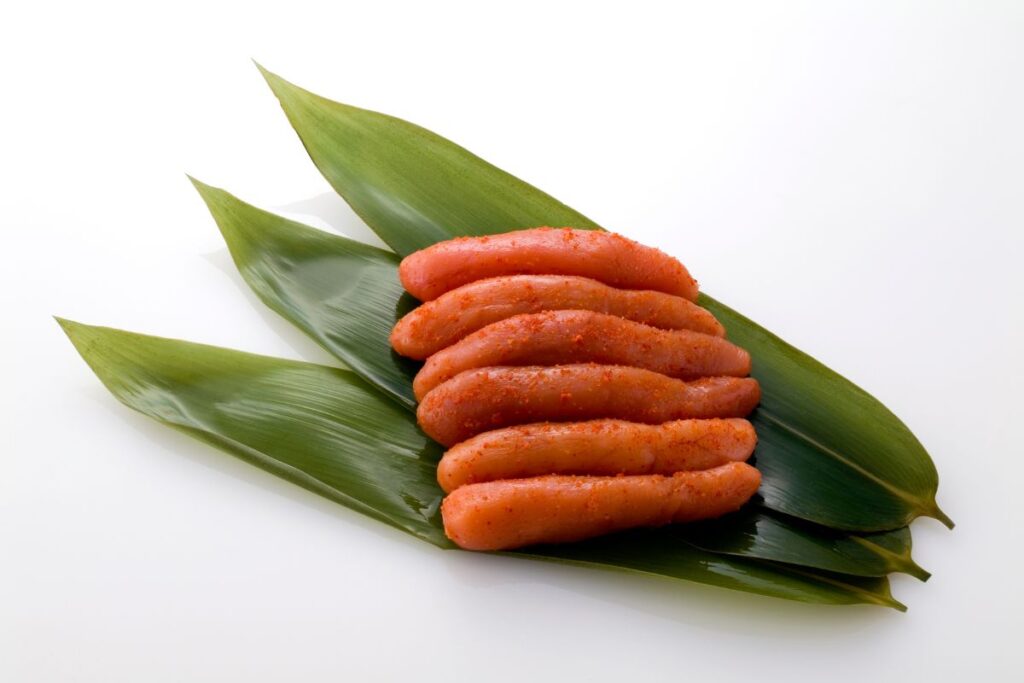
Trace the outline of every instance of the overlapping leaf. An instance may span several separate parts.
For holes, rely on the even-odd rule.
[[[343,194],[358,215],[401,256],[456,235],[495,233],[545,224],[596,227],[593,222],[548,195],[497,168],[455,144],[423,128],[394,117],[370,112],[329,101],[287,83],[262,69],[315,163],[333,187]]]
[[[874,397],[768,331],[712,298],[702,295],[699,302],[713,312],[725,326],[732,341],[750,351],[755,365],[752,373],[762,385],[762,403],[750,418],[758,433],[757,464],[763,475],[761,492],[767,507],[828,526],[851,530],[877,531],[905,525],[920,515],[935,517],[952,526],[934,501],[938,480],[933,462],[911,431]]]
[[[760,438],[758,464],[764,475],[763,493],[767,507],[827,526],[851,530],[873,531],[900,528],[922,514],[950,522],[934,503],[938,480],[932,460],[912,433],[891,411],[858,387],[729,308],[703,294],[701,301],[723,321],[732,339],[749,350],[755,360],[754,375],[762,384],[763,402],[752,418]],[[441,137],[399,119],[326,100],[265,71],[265,77],[314,162],[330,183],[400,256],[455,235],[491,233],[546,224],[597,227],[589,219]]]
[[[193,179],[193,183],[208,206],[224,237],[236,265],[245,280],[264,303],[300,328],[355,371],[410,409],[415,405],[410,381],[418,365],[393,353],[387,341],[393,322],[415,304],[403,291],[397,277],[398,258],[391,252],[305,226],[253,207],[220,190]]]
[[[433,475],[440,450],[415,427],[409,383],[415,365],[391,353],[385,340],[393,322],[413,304],[398,286],[395,254],[309,228],[248,206],[220,190],[196,183],[223,233],[242,275],[266,304],[299,326],[356,372],[300,363],[61,321],[72,341],[110,390],[125,404],[298,484],[441,547],[452,547],[442,531],[438,512],[441,494]],[[535,548],[515,555],[665,576],[802,601],[840,604],[867,603],[904,608],[890,596],[886,573],[897,570],[928,578],[910,558],[910,534],[906,528],[860,536],[819,526],[864,530],[893,529],[924,513],[946,520],[933,501],[938,477],[925,451],[905,426],[872,397],[760,327],[705,295],[702,300],[726,325],[733,340],[751,350],[765,399],[753,419],[760,438],[756,461],[764,474],[764,509],[750,508],[742,514],[698,525],[631,532],[572,545]],[[264,72],[311,156],[332,185],[400,256],[454,235],[491,233],[544,224],[599,228],[587,218],[439,136],[401,120],[325,100]],[[772,509],[820,523],[801,522]]]
[[[419,431],[407,412],[350,371],[92,326],[61,320],[61,325],[86,362],[118,400],[132,408],[321,495],[441,547],[451,547],[440,526],[439,509],[442,493],[433,476],[440,449]],[[788,599],[835,604],[867,603],[905,609],[891,597],[885,578],[857,578],[740,559],[704,552],[680,542],[666,529],[617,535],[578,545],[556,546],[519,554],[524,556],[677,578]]]
[[[418,429],[405,410],[350,371],[59,320],[80,354],[110,391],[124,404],[165,424],[177,428],[312,491],[438,545],[449,546],[439,523],[440,490],[434,474],[442,450]]]
[[[362,368],[364,377],[385,391],[410,384],[408,362],[392,354],[385,356],[373,352],[388,348],[386,337],[398,314],[404,313],[393,254],[358,244],[374,267],[368,271],[359,262],[352,264],[353,242],[269,213],[242,201],[225,191],[193,180],[224,236],[241,272],[265,302],[319,339],[328,339],[327,347],[352,366]],[[696,534],[691,541],[714,552],[763,559],[864,576],[882,576],[892,571],[920,572],[910,559],[910,533],[893,534],[893,538],[903,540],[898,552],[888,552],[850,535],[806,524],[800,525],[759,512],[754,520],[744,516],[745,524],[730,522],[715,527],[715,534]],[[651,550],[638,545],[633,550],[642,557]],[[364,353],[375,363],[355,362]],[[366,307],[363,300],[377,303]],[[403,405],[412,403],[401,396]],[[360,286],[349,286],[354,279]]]
[[[926,581],[930,575],[911,559],[911,535],[908,528],[863,535],[854,534],[813,525],[752,506],[720,519],[679,526],[674,529],[678,537],[695,546],[715,553],[763,559],[840,573],[864,576],[883,576],[893,572],[906,573]]]

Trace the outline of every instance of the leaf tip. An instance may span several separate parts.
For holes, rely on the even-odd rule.
[[[915,562],[913,560],[909,560],[907,564],[903,569],[905,573],[917,579],[922,582],[926,582],[931,578],[931,573],[921,567]]]
[[[227,228],[227,224],[223,218],[225,210],[229,209],[232,204],[241,203],[238,199],[223,189],[205,183],[190,175],[186,174],[192,184],[209,210],[222,234]]]
[[[210,200],[215,193],[224,191],[209,185],[186,173],[186,176],[196,190],[208,205]]]
[[[250,58],[253,64],[265,78],[269,75],[274,75],[261,65],[255,58]]]
[[[226,190],[202,182],[192,176],[188,176],[207,208],[229,249],[237,265],[242,266],[240,260],[246,249],[251,248],[253,244],[268,238],[268,232],[264,229],[263,222],[267,213],[243,201]]]
[[[932,508],[926,512],[926,516],[932,517],[940,522],[950,530],[954,529],[955,523],[952,519],[941,510],[937,504],[933,502]]]
[[[341,111],[351,109],[349,106],[329,100],[313,93],[285,79],[254,61],[254,63],[275,96],[292,126],[301,139],[305,140],[307,134],[313,130],[310,126],[317,126],[319,122],[306,120],[311,111],[322,111],[325,107],[334,110],[336,116]]]
[[[285,95],[298,89],[296,86],[275,73],[270,71],[264,67],[254,59],[253,62],[256,67],[272,91],[279,100],[283,99]]]
[[[53,316],[54,320],[58,323],[63,331],[71,340],[74,344],[74,337],[75,333],[85,326],[83,324],[58,316]]]
[[[53,316],[54,318],[77,351],[91,365],[89,354],[90,350],[93,346],[99,331],[97,327],[74,321],[57,316]]]

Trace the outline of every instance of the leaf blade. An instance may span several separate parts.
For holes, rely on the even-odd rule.
[[[731,341],[749,350],[754,361],[752,375],[761,382],[762,402],[750,419],[758,433],[757,465],[766,477],[761,492],[768,507],[827,526],[851,530],[874,531],[903,527],[922,514],[948,521],[935,502],[939,477],[930,456],[902,421],[870,394],[793,346],[713,298],[702,294],[699,301],[725,325]],[[870,488],[872,496],[857,495]],[[823,486],[822,482],[840,482],[833,486]]]
[[[795,517],[853,531],[875,531],[900,528],[919,515],[929,515],[951,524],[934,501],[939,479],[930,458],[906,426],[884,406],[844,378],[789,345],[760,326],[704,294],[701,300],[723,319],[732,340],[747,348],[754,359],[754,376],[761,380],[764,399],[752,418],[762,440],[757,458],[763,470],[767,506]],[[505,173],[446,140],[411,124],[398,125],[395,118],[339,104],[315,95],[264,70],[264,74],[311,157],[334,188],[352,204],[374,230],[402,256],[435,241],[472,232],[478,219],[481,233],[539,224],[571,224],[575,214],[579,227],[598,228],[594,223],[547,195],[507,174],[499,208],[487,210],[485,189],[495,184],[494,175]],[[440,206],[405,187],[431,183],[424,155],[440,154],[448,167],[444,189],[446,195],[474,198],[463,207],[452,201]],[[816,428],[814,423],[839,425],[835,433]],[[810,380],[811,396],[806,396],[804,382]],[[428,134],[429,147],[420,147]],[[403,211],[393,210],[396,201]]]
[[[593,221],[523,181],[508,174],[461,147],[421,127],[404,120],[327,100],[287,82],[256,64],[302,140],[307,151],[324,176],[369,226],[374,226],[382,240],[402,255],[456,235],[486,234],[550,224],[556,226],[597,227]],[[344,135],[348,145],[343,153],[330,143]],[[466,167],[473,168],[474,183],[466,184],[463,174]],[[375,188],[385,186],[391,188],[387,194],[379,194]],[[402,225],[416,225],[416,230],[402,229]],[[412,140],[413,155],[406,154]]]
[[[441,492],[433,476],[441,449],[418,430],[405,411],[349,370],[279,359],[57,319],[70,340],[101,381],[122,403],[167,425],[175,427],[303,487],[441,547],[451,546],[440,527]]]
[[[340,252],[344,255],[349,241],[255,208],[222,190],[216,190],[214,215],[223,223],[222,230],[238,220],[250,220],[259,224],[240,227],[237,234],[225,235],[234,242],[232,253],[253,250],[289,262],[287,277],[280,277],[281,268],[266,268],[257,279],[250,274],[244,277],[258,292],[262,289],[278,294],[296,289],[301,293],[284,299],[316,302],[333,301],[339,304],[315,314],[302,312],[295,318],[295,308],[288,306],[277,310],[308,332],[311,320],[326,324],[331,330],[341,328],[352,308],[360,306],[360,301],[345,302],[346,297],[336,297],[337,282],[346,280],[347,260],[334,261],[333,255]],[[851,575],[879,576],[891,571],[921,571],[909,559],[909,534],[900,553],[874,552],[851,537],[837,550],[835,537],[847,535],[818,527],[795,527],[770,519],[761,523],[769,538],[750,537],[747,526],[733,519],[713,528],[719,529],[715,543],[696,542],[683,531],[667,539],[682,538],[702,549],[717,553],[808,566]],[[371,331],[353,336],[365,342],[351,347],[350,352],[358,354],[364,349],[386,348],[386,340],[378,337],[390,328],[395,319],[386,315],[394,306],[370,306],[367,313],[386,319],[375,321]],[[386,266],[365,279],[360,295],[373,302],[382,298],[366,291],[374,282],[393,299],[399,290],[394,287],[397,275],[393,261],[387,261]],[[394,381],[409,383],[402,366],[396,366]],[[302,250],[311,243],[313,263],[309,264]],[[320,339],[331,337],[314,324],[314,337]],[[363,374],[364,378],[386,390],[373,374]],[[342,357],[360,373],[361,364],[351,363],[348,355]],[[331,277],[322,278],[326,258]],[[252,260],[236,255],[236,262],[251,264]],[[879,572],[879,567],[887,567],[884,560],[889,560],[892,568]],[[333,321],[330,316],[340,316],[345,320]],[[207,195],[214,190],[204,185]],[[638,547],[637,552],[643,553],[646,549]],[[307,276],[306,267],[314,271]]]
[[[68,338],[111,393],[126,406],[232,454],[303,487],[445,549],[454,547],[443,534],[438,507],[443,493],[433,477],[440,449],[417,429],[410,415],[350,371],[94,326],[58,319]],[[555,546],[517,555],[683,579],[776,597],[828,604],[874,604],[902,608],[891,596],[887,582],[807,572],[715,555],[681,545],[661,543],[661,555],[647,560],[636,548],[651,545],[644,537],[626,534],[581,545]]]
[[[665,528],[652,530],[639,530],[575,544],[549,548],[539,547],[514,553],[521,556],[586,566],[598,566],[646,575],[691,580],[691,572],[700,572],[703,578],[698,582],[729,589],[758,593],[769,589],[772,596],[790,600],[840,605],[869,604],[906,611],[906,607],[892,597],[888,578],[852,576],[708,552],[686,543],[673,543],[672,529]],[[643,557],[638,559],[637,546],[646,549]]]
[[[394,321],[414,306],[396,278],[398,259],[393,253],[346,238],[330,234],[267,212],[241,201],[223,190],[190,178],[220,229],[234,261],[244,280],[266,305],[301,329],[363,377],[379,387],[408,410],[416,404],[410,384],[419,364],[399,356],[390,349],[387,338]]]
[[[712,553],[759,559],[855,576],[878,577],[894,572],[906,573],[925,581],[930,575],[911,559],[911,532],[906,526],[900,529],[861,536],[800,522],[758,507],[748,507],[735,514],[715,520],[680,526],[674,530],[679,538],[697,547]]]

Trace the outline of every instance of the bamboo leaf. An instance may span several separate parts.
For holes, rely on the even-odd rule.
[[[107,388],[125,405],[310,490],[443,548],[453,547],[441,530],[439,507],[442,493],[433,476],[440,449],[420,432],[409,414],[350,371],[58,320],[76,348]],[[906,609],[891,597],[886,579],[866,579],[811,571],[708,553],[672,540],[664,529],[618,535],[583,544],[544,548],[516,555],[688,580],[787,599],[830,604],[874,604]]]
[[[757,465],[764,476],[761,494],[769,508],[837,528],[875,531],[906,525],[919,515],[931,516],[953,526],[934,501],[939,478],[932,460],[911,431],[877,399],[801,351],[721,303],[702,295],[699,301],[724,324],[732,341],[750,351],[754,360],[754,375],[762,385],[762,402],[751,419],[758,433]]]
[[[874,531],[901,528],[920,515],[933,516],[952,526],[935,502],[938,477],[931,459],[911,432],[894,414],[858,387],[729,308],[704,295],[701,301],[721,318],[733,340],[750,351],[754,360],[754,375],[762,382],[763,400],[753,419],[761,439],[757,461],[763,472],[765,504],[773,509],[824,525],[851,530]],[[545,194],[503,172],[443,138],[395,118],[330,101],[302,89],[264,70],[264,75],[314,162],[332,185],[400,256],[453,235],[488,233],[544,224],[596,227],[594,223]]]
[[[394,117],[369,112],[326,100],[292,85],[258,66],[301,136],[309,154],[333,187],[347,189],[342,194],[355,211],[399,254],[406,254],[452,236],[505,232],[511,229],[546,225],[596,227],[593,222],[558,201],[447,140],[423,128]]]
[[[442,449],[420,432],[406,412],[351,371],[249,354],[236,351],[58,320],[79,353],[109,390],[125,405],[330,499],[440,546],[450,545],[440,528],[441,491],[434,477]]]
[[[892,597],[888,580],[883,577],[861,577],[758,561],[705,552],[691,545],[673,542],[671,528],[652,530],[642,530],[600,538],[576,544],[546,548],[540,547],[517,554],[529,557],[581,565],[596,565],[644,574],[696,581],[720,587],[770,595],[791,600],[832,604],[873,604],[906,611],[906,607]]]
[[[897,530],[864,535],[856,535],[790,519],[767,510],[750,507],[721,519],[675,527],[675,531],[681,539],[697,547],[714,553],[762,559],[840,573],[862,576],[884,576],[892,572],[907,573],[923,581],[931,576],[911,559],[911,531],[905,527]]]
[[[350,241],[258,209],[225,192],[194,181],[201,194],[206,198],[232,248],[237,264],[261,297],[269,298],[274,308],[306,330],[316,338],[338,339],[323,333],[316,324],[331,330],[348,329],[350,338],[362,340],[362,344],[347,345],[343,358],[354,367],[366,367],[348,359],[364,351],[388,347],[385,336],[394,322],[395,305],[361,306],[362,299],[374,301],[395,300],[401,291],[393,286],[398,277],[393,260],[367,274],[347,257]],[[753,525],[730,521],[716,527],[715,544],[710,543],[706,534],[691,538],[684,532],[679,537],[714,552],[807,566],[861,576],[881,576],[892,570],[918,574],[922,571],[910,561],[909,533],[905,534],[906,544],[895,552],[872,552],[855,537],[811,524],[798,525],[784,522],[778,515]],[[395,361],[393,366],[376,365],[373,373],[363,375],[386,392],[395,383],[408,383],[407,366],[393,353],[385,359]],[[360,288],[338,294],[340,284],[355,279],[346,270],[353,266],[360,279]],[[359,310],[359,317],[350,320],[351,310]],[[763,530],[768,538],[759,538],[756,533]],[[403,400],[401,405],[411,408],[412,402]],[[331,302],[329,306],[320,305],[321,300]],[[366,329],[354,329],[358,325],[366,325]],[[382,383],[381,373],[390,384]],[[302,308],[312,308],[309,315]]]
[[[395,320],[416,305],[411,297],[405,296],[396,274],[399,260],[393,253],[352,240],[323,232],[263,211],[243,202],[221,190],[191,179],[215,220],[244,279],[264,303],[304,331],[348,366],[410,409],[415,405],[410,381],[419,365],[394,353],[386,340]]]

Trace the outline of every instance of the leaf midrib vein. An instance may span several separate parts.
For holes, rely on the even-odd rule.
[[[905,502],[910,503],[914,509],[919,509],[922,505],[922,501],[911,493],[888,482],[859,464],[854,462],[837,451],[821,443],[810,436],[777,417],[763,408],[759,408],[758,413],[784,430],[801,439],[825,454],[830,456],[846,465],[853,470]]]

